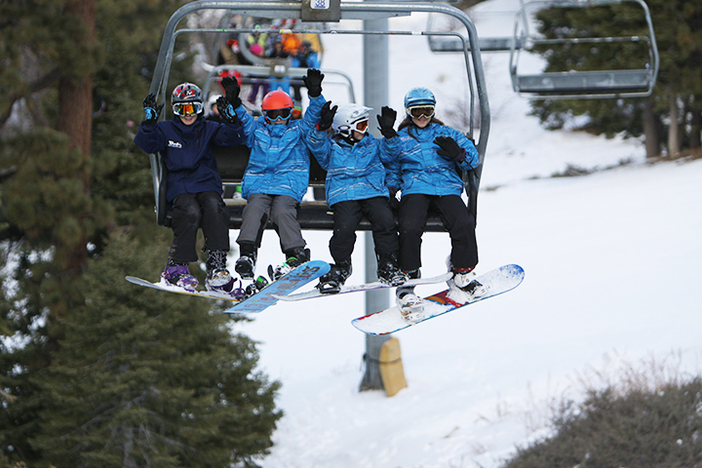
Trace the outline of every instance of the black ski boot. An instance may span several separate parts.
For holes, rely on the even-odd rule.
[[[242,279],[253,279],[257,256],[257,249],[255,245],[251,243],[242,243],[240,246],[240,255],[235,264],[235,271],[239,274]]]
[[[302,264],[311,260],[310,249],[306,248],[293,248],[295,249],[290,249],[284,252],[286,256],[286,261],[281,265],[274,269],[271,265],[268,272],[270,277],[274,282],[280,278]]]
[[[395,255],[386,255],[378,258],[377,276],[380,281],[394,287],[404,284],[408,279],[408,275],[398,267],[397,260]]]
[[[344,263],[332,264],[330,266],[330,271],[321,277],[319,282],[315,287],[323,294],[333,294],[338,293],[348,277],[351,275],[352,271],[351,262],[342,262]]]

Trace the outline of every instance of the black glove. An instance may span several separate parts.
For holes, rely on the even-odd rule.
[[[382,135],[386,138],[392,138],[398,135],[393,128],[397,114],[395,110],[389,107],[385,106],[381,108],[381,114],[377,116],[377,118],[379,125],[379,129]]]
[[[320,120],[317,125],[317,129],[321,131],[325,131],[329,129],[332,125],[333,119],[338,108],[336,105],[331,108],[331,101],[326,101],[321,110]]]
[[[436,153],[447,159],[459,163],[464,162],[466,155],[465,149],[460,147],[453,138],[441,136],[435,138],[434,143],[441,147]]]
[[[218,111],[220,116],[225,122],[230,123],[235,123],[239,121],[239,120],[235,112],[235,108],[228,98],[222,96],[217,99],[216,103]]]
[[[239,96],[240,92],[240,86],[237,79],[234,77],[228,76],[221,79],[221,85],[225,92],[226,97],[234,108],[234,109],[238,108],[241,104],[241,100]]]
[[[163,108],[164,104],[156,105],[156,97],[154,93],[150,93],[143,101],[143,105],[145,113],[145,120],[148,121],[153,122],[157,121],[160,114]]]
[[[308,90],[308,97],[316,97],[320,96],[322,92],[322,88],[321,84],[323,80],[324,76],[319,69],[311,68],[307,70],[307,73],[303,80]]]

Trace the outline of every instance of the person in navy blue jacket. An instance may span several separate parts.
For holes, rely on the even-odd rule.
[[[341,106],[337,112],[337,106],[331,107],[331,102],[327,102],[323,107],[319,124],[308,136],[311,151],[323,169],[327,171],[325,183],[326,199],[333,212],[333,234],[329,243],[330,252],[334,260],[330,272],[321,277],[317,288],[323,293],[336,293],[352,273],[351,257],[356,239],[356,229],[364,216],[371,222],[377,262],[377,275],[380,281],[397,287],[407,281],[407,275],[398,267],[397,260],[399,245],[394,217],[388,201],[390,192],[386,184],[387,170],[385,164],[389,163],[388,146],[399,146],[399,138],[376,138],[368,134],[370,108],[354,103]],[[378,120],[386,119],[390,128],[394,124],[396,112],[385,106]],[[330,138],[327,133],[330,126],[335,134]]]
[[[467,208],[461,196],[465,187],[460,172],[474,168],[479,164],[479,156],[473,141],[460,132],[446,125],[435,117],[436,98],[428,88],[417,87],[410,90],[406,95],[404,101],[406,116],[398,128],[400,144],[394,162],[393,180],[388,183],[400,189],[402,195],[399,210],[400,265],[410,278],[420,278],[422,237],[430,208],[437,211],[451,239],[450,269],[454,274],[448,284],[456,301],[465,302],[483,293],[484,287],[472,278],[471,273],[478,263],[478,251],[475,232],[475,218]],[[396,295],[398,306],[410,316],[415,311],[421,312],[421,300],[415,295],[412,287],[397,288]]]
[[[206,289],[241,298],[244,294],[240,279],[228,271],[226,263],[230,248],[227,210],[222,198],[222,181],[217,171],[216,161],[210,145],[233,147],[245,143],[241,122],[233,115],[224,116],[225,123],[218,123],[204,119],[202,93],[199,87],[191,83],[184,83],[177,86],[172,93],[172,108],[175,115],[172,120],[157,122],[163,105],[157,106],[155,94],[149,94],[144,100],[145,119],[141,124],[134,140],[137,146],[147,153],[161,153],[166,170],[166,196],[169,207],[167,223],[173,231],[173,239],[166,266],[161,276],[161,282],[193,292],[199,283],[190,273],[188,264],[198,260],[196,249],[196,238],[198,229],[202,229],[208,254],[206,262],[207,272]],[[231,103],[222,96],[217,104],[220,111]]]

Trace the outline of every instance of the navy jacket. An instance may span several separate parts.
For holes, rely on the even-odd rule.
[[[212,190],[222,195],[222,181],[217,171],[216,161],[210,145],[232,147],[246,143],[241,124],[218,123],[200,118],[190,126],[184,125],[177,116],[171,120],[155,123],[151,121],[142,122],[134,139],[137,146],[147,153],[161,153],[167,171],[166,182],[167,199],[169,203],[177,196],[184,193],[199,193]]]

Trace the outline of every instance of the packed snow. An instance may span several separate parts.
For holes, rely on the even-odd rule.
[[[562,399],[581,400],[583,388],[616,381],[626,369],[646,369],[657,375],[689,375],[699,373],[702,320],[702,293],[695,265],[702,257],[702,161],[646,163],[642,140],[607,139],[576,132],[544,130],[529,113],[529,103],[510,89],[507,53],[483,54],[493,119],[480,192],[477,233],[480,251],[479,273],[513,262],[526,270],[526,280],[516,290],[397,333],[408,386],[391,398],[383,390],[359,392],[366,338],[349,324],[352,319],[365,313],[363,293],[276,305],[234,329],[260,342],[260,370],[283,384],[276,402],[285,414],[273,436],[275,446],[261,463],[264,468],[420,468],[496,468],[519,447],[548,434],[549,417]],[[390,105],[400,111],[404,94],[413,86],[427,86],[438,95],[437,117],[465,93],[465,67],[459,54],[432,55],[424,38],[390,38]],[[346,71],[353,79],[357,98],[363,96],[361,39],[357,36],[326,35],[323,67]],[[441,275],[450,247],[448,234],[424,234],[423,275]],[[267,230],[260,253],[258,273],[282,260],[276,234]],[[331,261],[328,249],[329,232],[304,232],[314,258]],[[364,282],[364,234],[359,233],[350,284]],[[421,27],[427,16],[391,19],[391,27]],[[581,177],[550,177],[570,166],[597,171]],[[418,287],[422,294],[436,293],[441,285]],[[326,97],[343,102],[331,89],[324,88]]]

